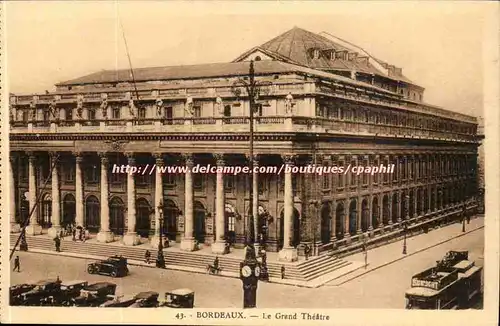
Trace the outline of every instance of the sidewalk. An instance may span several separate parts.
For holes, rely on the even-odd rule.
[[[362,263],[361,268],[337,278],[325,285],[330,286],[338,286],[378,269],[400,260],[457,238],[484,228],[484,216],[471,219],[470,224],[466,224],[466,232],[462,232],[462,223],[454,223],[438,229],[430,230],[428,234],[423,233],[406,239],[407,243],[407,255],[402,255],[403,239],[383,246],[368,250],[368,265],[366,269],[364,267],[365,254],[363,252],[355,254],[351,256],[344,257],[345,260],[358,263]]]

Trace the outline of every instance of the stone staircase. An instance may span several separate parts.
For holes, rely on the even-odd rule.
[[[301,281],[310,281],[316,278],[349,265],[352,263],[329,255],[322,255],[315,257],[311,257],[307,260],[292,264],[288,263],[275,262],[268,260],[267,264],[270,277],[281,278],[281,266],[285,265],[285,271],[286,279]],[[61,250],[66,253],[107,257],[115,255],[120,255],[130,260],[143,261],[146,250],[151,251],[151,260],[155,262],[157,255],[157,250],[142,246],[137,246],[133,247],[116,244],[106,244],[89,241],[85,242],[73,242],[69,236],[61,241]],[[187,267],[205,271],[207,266],[213,263],[215,255],[199,251],[195,252],[184,252],[172,248],[164,250],[164,255],[167,265],[171,265]],[[54,241],[46,235],[26,236],[29,250],[33,248],[50,251],[55,251]],[[230,272],[239,275],[239,265],[241,258],[229,255],[219,255],[219,266],[226,272]],[[11,234],[11,245],[15,243],[19,234]]]

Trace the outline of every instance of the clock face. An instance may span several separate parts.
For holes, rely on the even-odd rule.
[[[244,266],[241,271],[243,276],[245,277],[249,277],[251,275],[251,271],[252,272],[250,267],[248,266]]]
[[[255,267],[255,276],[258,277],[259,277],[260,273],[261,272],[260,267],[256,266],[258,267]]]

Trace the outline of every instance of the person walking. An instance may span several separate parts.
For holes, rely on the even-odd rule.
[[[59,237],[56,236],[54,239],[56,251],[59,252],[60,252],[60,243],[61,245],[60,241],[61,241]]]
[[[16,271],[16,268],[19,273],[20,271],[20,260],[19,256],[16,256],[14,262],[14,267],[13,271]]]
[[[146,250],[145,255],[145,261],[147,264],[151,264],[150,263],[151,254],[149,250]]]
[[[76,228],[73,227],[72,230],[72,240],[75,241],[76,241]]]
[[[305,244],[304,249],[304,251],[305,259],[308,260],[310,252],[310,248],[309,245]]]
[[[285,267],[283,264],[281,267],[281,279],[284,279],[285,277]]]

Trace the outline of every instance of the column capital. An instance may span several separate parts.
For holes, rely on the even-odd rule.
[[[224,154],[220,153],[216,153],[212,155],[216,161],[216,165],[219,166],[224,166],[225,164],[225,158]]]
[[[98,154],[99,158],[100,156],[101,164],[107,164],[109,163],[109,159],[108,154],[107,152],[98,152]]]
[[[192,153],[182,153],[181,155],[181,159],[185,162],[186,166],[192,167],[194,164],[194,157]]]
[[[36,161],[36,157],[34,152],[30,151],[26,152],[25,152],[28,157],[30,163],[34,163]]]
[[[135,153],[133,152],[125,152],[124,154],[126,157],[128,161],[128,164],[131,165],[135,164]]]
[[[51,158],[57,157],[59,154],[57,151],[49,151],[48,154],[50,157]]]
[[[164,160],[163,153],[153,153],[152,155],[155,159],[155,164],[158,166],[163,166],[164,164]]]
[[[294,165],[297,158],[297,155],[293,154],[282,154],[281,157],[284,163],[288,165]]]

